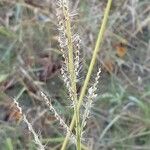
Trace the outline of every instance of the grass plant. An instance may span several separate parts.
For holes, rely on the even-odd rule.
[[[150,2],[147,0],[109,0],[105,1],[93,0],[89,1],[85,0],[42,0],[44,1],[36,0],[0,0],[0,139],[1,149],[18,150],[26,149],[33,150],[37,149],[42,150],[52,149],[53,150],[88,150],[111,149],[122,150],[127,149],[149,149],[150,130],[149,125],[150,106],[149,102],[150,94],[149,77],[150,69],[149,62],[150,58],[149,25],[149,6]]]

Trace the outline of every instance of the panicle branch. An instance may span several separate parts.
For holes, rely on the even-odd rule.
[[[81,124],[81,128],[83,131],[83,129],[86,125],[87,122],[86,121],[89,117],[90,111],[92,107],[93,100],[96,98],[97,94],[95,94],[96,90],[97,90],[97,86],[99,81],[98,81],[100,77],[101,69],[102,68],[99,68],[96,76],[95,81],[93,85],[93,86],[88,89],[88,94],[86,100],[87,100],[84,106],[85,108],[83,116],[83,119]]]
[[[67,133],[67,134],[71,135],[70,138],[71,142],[74,143],[76,142],[76,139],[74,135],[70,130],[70,129],[61,117],[57,112],[54,107],[53,107],[51,103],[45,94],[41,91],[40,90],[40,94],[43,99],[45,103],[54,114],[55,118],[59,121],[59,123]]]
[[[37,134],[34,130],[31,123],[30,123],[26,117],[26,116],[27,115],[23,114],[22,109],[19,105],[19,104],[14,98],[14,103],[19,112],[22,116],[23,121],[27,124],[28,130],[32,133],[34,138],[34,142],[38,145],[38,150],[45,150],[45,149],[40,140]]]

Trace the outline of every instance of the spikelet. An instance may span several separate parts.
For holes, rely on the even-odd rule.
[[[76,33],[73,37],[74,46],[75,50],[74,55],[74,63],[75,69],[76,77],[79,78],[80,64],[80,55],[81,41],[80,36],[77,34]]]
[[[93,103],[93,100],[96,98],[97,94],[95,94],[96,90],[97,90],[97,86],[99,81],[98,81],[100,77],[101,69],[100,67],[99,69],[96,76],[95,81],[92,87],[89,88],[88,91],[87,99],[85,100],[87,100],[85,104],[84,105],[85,109],[83,115],[83,117],[81,125],[81,129],[83,130],[83,129],[86,125],[87,122],[86,121],[89,117],[91,108]]]
[[[27,124],[28,130],[32,133],[34,138],[34,142],[38,145],[38,150],[45,150],[45,149],[40,140],[39,139],[38,135],[37,134],[34,130],[31,123],[30,123],[26,117],[26,116],[27,115],[23,114],[22,109],[19,105],[19,104],[14,98],[14,103],[22,116],[23,121]]]

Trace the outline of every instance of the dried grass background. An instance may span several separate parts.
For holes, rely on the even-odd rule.
[[[43,103],[41,98],[37,93],[37,89],[36,85],[52,99],[53,106],[66,122],[68,124],[70,123],[73,113],[70,107],[71,103],[68,99],[67,91],[61,79],[60,70],[63,58],[59,49],[56,13],[55,0],[26,0],[22,1],[8,0],[0,0],[0,145],[2,150],[34,150],[36,147],[31,134],[28,130],[26,124],[21,121],[17,110],[13,105],[12,97],[19,102],[23,112],[26,114],[28,119],[32,124],[42,143],[46,146],[48,150],[59,150],[63,142],[65,135],[64,131],[54,116]],[[150,144],[150,50],[150,4],[149,0],[113,0],[113,4],[108,22],[102,47],[98,59],[98,63],[95,70],[91,84],[91,86],[94,81],[96,70],[100,65],[102,69],[98,87],[97,97],[93,104],[90,117],[87,123],[86,129],[84,134],[88,142],[86,143],[91,150],[149,150]],[[100,23],[102,21],[103,13],[106,4],[105,0],[75,0],[71,2],[71,7],[74,12],[78,14],[73,21],[74,25],[81,37],[81,45],[82,65],[81,72],[82,76],[78,85],[78,91],[80,91],[85,75],[87,71],[97,36]],[[67,150],[75,150],[74,146],[70,144]]]

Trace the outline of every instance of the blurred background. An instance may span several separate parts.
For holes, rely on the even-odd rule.
[[[32,124],[41,139],[42,143],[46,145],[48,150],[59,150],[66,134],[54,116],[43,103],[41,99],[36,93],[36,84],[52,99],[52,104],[69,126],[73,114],[68,94],[61,78],[60,70],[62,62],[62,57],[59,49],[58,36],[58,23],[56,17],[56,11],[55,0],[0,0],[0,146],[0,150],[36,150],[36,146],[33,140],[32,134],[28,130],[26,125],[20,120],[21,116],[13,105],[13,97],[17,100],[22,108],[28,119]],[[101,65],[102,71],[97,93],[98,95],[94,102],[85,132],[86,143],[90,150],[150,150],[150,0],[113,0],[111,11],[103,43],[99,54],[97,63],[91,81],[91,86],[94,81],[96,70]],[[73,12],[77,13],[76,19],[72,20],[74,28],[74,33],[79,33],[81,40],[81,74],[80,81],[78,85],[79,92],[86,74],[95,44],[99,29],[103,16],[107,1],[105,0],[72,0],[70,8]],[[69,145],[67,150],[75,150],[73,146]]]

